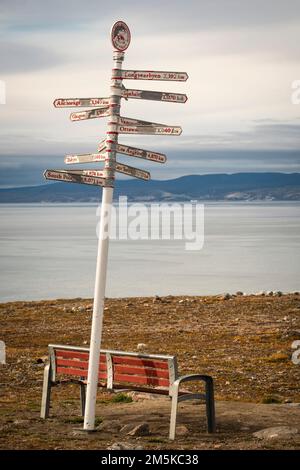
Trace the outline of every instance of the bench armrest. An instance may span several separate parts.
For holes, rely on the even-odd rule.
[[[175,380],[172,385],[173,385],[176,387],[180,385],[182,383],[197,380],[202,380],[208,383],[212,382],[213,380],[211,376],[199,374],[190,374],[179,377]]]
[[[178,378],[173,382],[171,389],[172,402],[171,409],[170,431],[169,438],[174,441],[176,429],[177,407],[179,402],[183,400],[193,399],[198,398],[204,398],[206,403],[207,427],[209,433],[215,432],[215,416],[214,397],[213,380],[211,376],[199,374],[192,374],[188,375],[185,375]],[[205,381],[205,395],[195,394],[185,394],[179,398],[179,390],[181,383],[193,381],[195,380]]]

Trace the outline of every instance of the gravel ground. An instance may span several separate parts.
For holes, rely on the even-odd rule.
[[[138,343],[145,343],[147,352],[156,353],[177,354],[181,374],[199,372],[214,376],[217,405],[218,431],[215,436],[208,436],[205,431],[204,408],[200,405],[196,415],[194,404],[183,404],[179,424],[185,425],[184,436],[179,436],[175,443],[169,443],[167,436],[170,403],[165,399],[134,399],[133,403],[116,403],[111,395],[99,392],[97,413],[103,429],[91,437],[83,436],[78,430],[82,425],[79,416],[79,391],[75,385],[57,387],[53,395],[52,418],[46,421],[39,420],[39,412],[44,362],[48,343],[87,345],[89,341],[92,307],[91,299],[63,299],[35,302],[12,302],[0,305],[0,322],[1,338],[7,345],[7,365],[0,365],[1,408],[0,413],[0,449],[105,448],[118,440],[136,442],[144,448],[166,449],[219,448],[300,448],[300,437],[271,442],[260,441],[252,436],[253,432],[268,426],[300,424],[300,389],[300,365],[293,365],[291,343],[300,338],[300,295],[290,294],[279,296],[243,296],[127,298],[106,300],[102,344],[104,348],[136,351]],[[149,422],[151,435],[138,438],[122,434],[118,426],[110,425],[113,420],[123,424]]]

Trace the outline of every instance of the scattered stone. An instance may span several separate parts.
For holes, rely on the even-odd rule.
[[[127,434],[133,430],[134,426],[135,425],[128,423],[130,424],[127,424],[122,427],[121,426],[120,433],[123,434]]]
[[[236,294],[237,296],[241,296],[245,294],[241,291],[237,291]]]
[[[148,346],[144,343],[138,343],[137,346],[137,350],[140,351],[145,351],[147,347]]]
[[[280,291],[275,291],[273,294],[275,296],[280,297],[284,294]]]
[[[156,295],[153,300],[153,303],[156,303],[163,302],[163,300],[160,296]]]
[[[108,447],[106,448],[109,450],[143,450],[143,447],[140,445],[132,444],[128,442],[116,442],[114,443]]]
[[[266,292],[265,291],[261,291],[255,294],[257,296],[265,296],[266,294]]]
[[[36,362],[38,364],[45,364],[48,360],[48,356],[46,355],[47,356],[42,356],[37,359]]]
[[[83,306],[73,306],[71,309],[72,312],[76,313],[81,312],[81,313],[85,311],[85,307]]]
[[[267,291],[266,294],[268,296],[273,296],[273,291]]]
[[[272,427],[263,429],[254,433],[253,432],[253,436],[259,439],[271,440],[280,439],[288,439],[298,434],[298,429],[294,427],[286,426],[279,426],[275,427]]]
[[[23,419],[18,419],[14,420],[13,424],[16,425],[23,425],[28,424],[29,420]]]
[[[98,438],[97,433],[96,431],[87,431],[81,428],[79,429],[74,429],[71,433],[71,435],[76,437],[76,439],[81,439],[81,440]]]
[[[182,298],[181,300],[178,301],[179,304],[181,304],[185,302]]]
[[[137,401],[150,400],[156,400],[160,398],[164,398],[164,396],[156,395],[149,393],[141,393],[133,391],[129,391],[131,392],[127,392],[127,395],[131,397],[133,401]]]
[[[106,421],[103,421],[96,429],[100,431],[108,432],[117,433],[120,431],[121,427],[120,421],[118,420],[110,420]]]
[[[230,293],[226,293],[222,295],[222,299],[224,300],[228,300],[232,298],[231,294]]]
[[[185,435],[189,434],[189,429],[184,425],[178,425],[176,428],[176,436],[187,436]]]
[[[142,423],[133,428],[128,434],[128,435],[137,437],[138,436],[146,436],[150,435],[150,431],[148,423]]]

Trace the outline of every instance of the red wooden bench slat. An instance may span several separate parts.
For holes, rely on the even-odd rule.
[[[159,386],[164,386],[168,387],[169,385],[169,380],[161,378],[152,377],[140,376],[121,374],[115,374],[114,377],[114,381],[120,382],[137,383]]]
[[[60,373],[64,375],[69,375],[79,377],[87,377],[88,373],[88,370],[71,368],[61,367],[57,367],[57,373]],[[106,372],[100,372],[98,376],[100,378],[105,379],[108,377],[107,376]]]
[[[89,354],[88,352],[84,352],[68,350],[62,350],[54,349],[56,358],[60,357],[63,358],[72,358],[77,359],[88,360],[89,358]],[[101,354],[100,358],[102,362],[103,361],[106,361],[106,356],[105,354]]]
[[[83,352],[68,350],[60,350],[54,349],[56,357],[71,358],[75,358],[84,360],[88,360],[89,356],[89,353],[87,352]]]
[[[137,358],[129,356],[120,356],[112,355],[112,359],[114,364],[123,364],[142,367],[158,368],[161,369],[168,370],[169,366],[168,365],[168,361],[166,360],[155,360],[143,358]]]
[[[83,361],[66,359],[57,358],[56,361],[56,363],[57,367],[64,366],[68,366],[76,368],[84,369],[88,370],[88,363],[87,361]],[[106,363],[101,362],[99,366],[100,368],[100,370],[106,371]]]
[[[114,366],[114,373],[127,374],[132,374],[140,376],[151,377],[164,378],[168,379],[169,377],[169,371],[155,368],[141,367],[131,367],[124,364],[117,364],[115,365]]]

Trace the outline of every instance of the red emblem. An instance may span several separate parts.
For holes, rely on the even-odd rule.
[[[125,22],[121,21],[117,21],[113,26],[111,32],[111,40],[114,48],[119,51],[125,51],[128,47],[130,43],[131,37],[130,31],[128,27]]]

